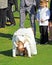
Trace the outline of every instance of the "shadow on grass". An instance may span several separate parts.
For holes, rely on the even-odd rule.
[[[52,41],[49,41],[48,44],[52,45]]]
[[[13,17],[16,19],[20,19],[20,17]],[[24,20],[31,20],[27,17],[28,18]]]
[[[20,19],[20,17],[13,17],[16,19]]]
[[[8,50],[2,51],[0,51],[0,54],[5,55],[3,56],[13,57],[12,54],[12,49]],[[19,56],[21,55],[17,55],[15,56]],[[25,56],[20,56],[23,57]]]
[[[11,40],[13,35],[10,34],[0,33],[0,37],[10,38],[9,39]]]
[[[4,51],[0,51],[0,54],[7,56],[13,57],[12,56],[12,49]]]
[[[40,40],[41,39],[37,38],[36,39],[37,44],[40,44]],[[46,44],[52,45],[52,41],[48,41],[48,43]]]
[[[37,44],[40,44],[40,40],[41,39],[37,38],[36,39]]]

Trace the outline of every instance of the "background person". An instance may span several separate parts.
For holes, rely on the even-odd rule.
[[[49,25],[49,34],[50,32],[49,36],[49,40],[52,41],[52,0],[50,0],[50,14]]]
[[[14,0],[8,0],[8,4],[7,15],[8,18],[7,21],[10,22],[10,26],[12,26],[16,25],[14,17],[12,10],[12,6],[14,2],[12,1]],[[8,19],[9,19],[9,20],[8,21]]]
[[[37,19],[39,23],[40,33],[40,44],[44,44],[48,42],[48,21],[50,16],[50,12],[47,6],[47,1],[45,0],[40,0],[40,7],[37,12]]]
[[[36,35],[36,29],[35,20],[36,8],[36,0],[20,0],[20,27],[23,28],[24,26],[24,24],[27,12],[29,13],[30,21],[32,27],[34,31],[34,35]],[[28,25],[28,24],[27,23],[27,25]]]
[[[4,28],[6,23],[6,10],[8,6],[8,0],[0,0],[0,28]]]

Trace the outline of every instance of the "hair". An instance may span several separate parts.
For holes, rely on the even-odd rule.
[[[44,2],[46,5],[47,8],[47,0],[40,0],[40,4],[41,6]]]
[[[40,3],[45,2],[43,3],[47,3],[47,0],[40,0]]]

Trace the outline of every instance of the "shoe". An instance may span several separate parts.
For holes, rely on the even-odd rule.
[[[7,20],[7,22],[10,22],[10,20]]]
[[[10,26],[15,26],[17,24],[10,24]]]
[[[6,26],[10,26],[12,24],[10,22],[6,22]]]

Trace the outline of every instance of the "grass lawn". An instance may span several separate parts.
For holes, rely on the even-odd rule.
[[[46,45],[41,45],[38,43],[37,42],[37,46],[38,54],[36,56],[32,56],[32,58],[24,57],[18,56],[15,58],[12,57],[12,38],[13,34],[19,27],[19,15],[16,19],[15,17],[16,22],[16,26],[7,26],[4,28],[0,28],[0,65],[52,65],[52,45],[51,44],[52,42]],[[38,23],[36,22],[37,33],[36,31],[37,35],[36,34],[37,41],[39,41],[40,34],[39,31],[38,27]],[[29,18],[27,15],[27,20],[25,22],[25,27],[30,27],[30,23]]]
[[[39,44],[40,33],[39,33],[38,23],[36,22],[36,29],[38,30],[36,32],[38,34],[36,35],[36,41],[37,41],[37,50],[38,50],[38,54],[36,56],[32,56],[32,58],[28,58],[28,57],[16,56],[16,58],[14,58],[12,57],[12,36],[13,36],[13,34],[19,28],[19,13],[16,12],[14,13],[14,16],[17,16],[17,18],[14,19],[16,20],[16,26],[7,26],[5,28],[0,28],[0,65],[52,65],[52,42],[49,43],[49,44],[46,44],[46,45],[41,45]],[[30,27],[30,21],[29,21],[29,17],[27,16],[27,20],[25,21],[25,25],[24,25],[25,27]],[[18,16],[17,15],[18,15]]]

